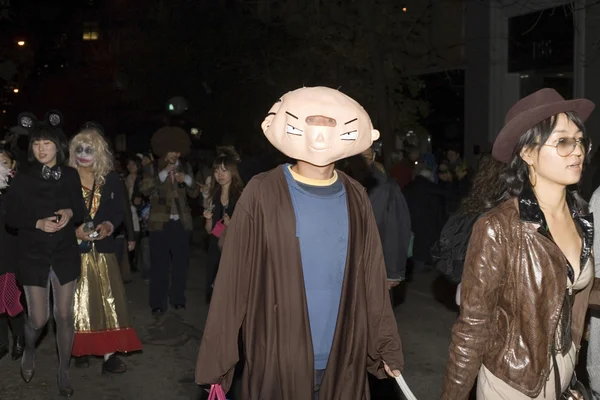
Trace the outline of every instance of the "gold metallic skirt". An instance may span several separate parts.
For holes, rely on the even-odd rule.
[[[129,321],[126,296],[118,263],[115,254],[98,253],[94,245],[92,251],[81,255],[81,276],[78,282],[74,300],[75,338],[72,352],[73,356],[94,355],[103,355],[116,352],[129,352],[141,350],[142,346]]]

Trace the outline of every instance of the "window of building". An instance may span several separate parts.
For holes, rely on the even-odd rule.
[[[89,41],[98,40],[99,38],[99,26],[97,22],[85,22],[83,26],[83,37],[82,37],[84,41]]]

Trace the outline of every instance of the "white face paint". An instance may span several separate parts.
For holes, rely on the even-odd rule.
[[[84,143],[79,145],[75,148],[75,152],[76,160],[78,165],[84,167],[88,167],[92,165],[94,161],[94,149],[89,144]]]

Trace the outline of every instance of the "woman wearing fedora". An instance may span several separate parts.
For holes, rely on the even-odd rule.
[[[584,391],[574,376],[594,276],[592,255],[593,221],[586,204],[573,188],[580,180],[585,159],[591,148],[583,123],[594,109],[594,104],[587,99],[565,100],[553,89],[542,89],[518,101],[508,112],[505,125],[495,141],[491,156],[509,165],[501,181],[503,195],[498,199],[490,199],[490,210],[476,222],[467,252],[462,279],[461,313],[453,328],[442,399],[467,399],[477,377],[477,398],[489,400],[560,399],[562,393],[571,394],[575,388],[580,392]]]

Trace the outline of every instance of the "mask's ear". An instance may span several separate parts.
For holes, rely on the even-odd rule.
[[[62,113],[56,110],[52,110],[48,112],[47,112],[45,117],[45,121],[47,121],[51,126],[56,127],[61,127],[63,123],[63,118]]]
[[[28,130],[33,128],[37,123],[37,118],[33,114],[28,112],[24,112],[19,115],[18,120],[18,124],[19,126]]]
[[[282,103],[282,99],[279,99],[271,108],[268,113],[261,125],[262,130],[266,133],[277,113],[281,107]]]

